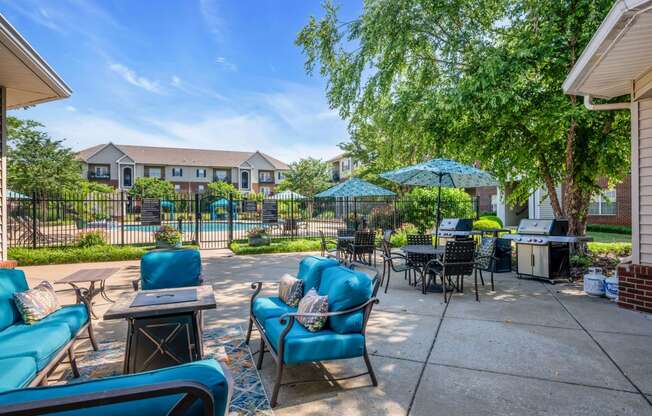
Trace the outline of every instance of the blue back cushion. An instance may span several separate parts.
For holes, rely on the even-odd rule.
[[[165,250],[153,251],[146,254],[141,258],[141,275],[142,289],[156,289],[173,288],[191,286],[198,286],[201,273],[201,260],[199,251],[192,249],[183,249],[181,250]]]
[[[328,306],[329,312],[339,311],[349,309],[359,305],[370,299],[372,294],[372,279],[364,273],[351,270],[340,265],[339,267],[329,268],[322,273],[321,285],[319,289],[319,295],[328,295]],[[342,334],[359,332],[362,330],[364,315],[364,310],[352,313],[328,318],[327,325],[335,332]]]
[[[21,314],[16,308],[13,297],[14,293],[28,290],[28,287],[23,270],[14,269],[0,269],[0,331],[17,322],[22,320]]]
[[[325,269],[340,265],[338,261],[334,259],[317,256],[307,256],[302,259],[299,266],[299,272],[297,278],[298,278],[304,281],[304,293],[306,293],[312,288],[318,289],[320,285],[322,273]]]

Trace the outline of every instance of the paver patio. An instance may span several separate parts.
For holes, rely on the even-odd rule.
[[[466,293],[455,295],[446,307],[440,294],[424,294],[408,286],[400,275],[393,275],[389,293],[379,292],[380,304],[374,309],[368,328],[371,359],[378,376],[379,388],[372,387],[367,376],[340,382],[303,384],[282,388],[275,414],[281,415],[435,415],[541,414],[560,415],[652,415],[652,316],[624,310],[607,300],[587,297],[574,287],[518,280],[511,274],[498,274],[496,278],[496,292],[491,292],[489,287],[482,288],[480,302],[475,302],[471,285],[466,285]],[[263,294],[275,294],[277,281],[283,273],[295,273],[301,254],[227,257],[223,251],[202,251],[204,277],[214,288],[219,308],[205,314],[207,325],[247,324],[251,281],[265,281]],[[130,281],[139,277],[138,262],[25,267],[31,285],[45,278],[54,281],[77,269],[120,265],[124,269],[107,282],[110,296],[116,298],[123,292],[133,290]],[[362,358],[316,365],[289,367],[283,382],[299,379],[340,377],[365,371]],[[126,322],[98,320],[94,324],[99,339],[125,339]],[[261,374],[267,390],[271,390],[275,368],[272,358],[266,356]],[[96,311],[100,316],[110,306],[98,298]],[[59,289],[65,301],[71,301],[74,295],[62,285]],[[252,352],[258,349],[258,337],[253,335]]]

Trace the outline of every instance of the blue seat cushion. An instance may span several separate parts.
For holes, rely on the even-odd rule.
[[[10,390],[21,388],[27,385],[36,375],[36,361],[31,357],[14,357],[0,359],[0,374],[3,374],[0,378],[0,392]]]
[[[22,317],[20,313],[17,309],[13,297],[14,293],[29,290],[23,270],[14,269],[0,269],[0,331],[19,321],[22,322]]]
[[[159,250],[150,252],[144,255],[141,259],[141,275],[142,289],[146,290],[151,289],[175,288],[199,285],[201,273],[201,260],[199,251],[194,249],[176,249],[174,250]]]
[[[215,360],[205,360],[141,373],[112,377],[62,385],[17,390],[0,393],[0,407],[37,400],[76,396],[80,394],[97,393],[132,387],[137,387],[166,382],[184,380],[197,382],[205,386],[213,394],[215,406],[215,416],[223,416],[227,405],[228,395],[228,383],[221,367]],[[162,397],[88,408],[67,412],[53,413],[57,415],[94,416],[130,416],[165,415],[180,398],[180,394]],[[183,415],[201,415],[201,403],[196,403]]]
[[[31,325],[33,327],[43,324],[50,323],[63,323],[67,325],[73,337],[75,336],[82,326],[88,322],[88,313],[85,305],[81,304],[75,305],[65,306],[51,314],[36,323]]]
[[[372,292],[372,279],[364,273],[351,270],[345,267],[340,266],[333,268],[329,268],[323,271],[319,295],[328,296],[329,313],[349,309],[362,304],[371,298]],[[328,327],[337,333],[343,334],[359,332],[363,329],[364,313],[362,310],[345,315],[329,317],[327,323]]]
[[[262,323],[266,320],[273,317],[279,317],[285,313],[296,312],[297,308],[288,306],[279,297],[258,297],[254,300],[253,313],[257,320]]]
[[[40,372],[53,358],[60,349],[72,338],[69,326],[65,323],[48,322],[50,323],[40,323],[36,325],[18,324],[11,326],[0,333],[0,358],[24,357],[32,357],[36,362],[37,368]]]
[[[321,277],[323,271],[328,268],[338,266],[339,262],[335,259],[317,256],[307,256],[300,260],[298,278],[304,281],[304,294],[308,292],[312,288],[318,289],[320,285]]]
[[[288,364],[296,364],[306,362],[351,358],[362,356],[364,351],[364,337],[360,334],[340,334],[326,329],[315,332],[311,332],[295,321],[285,339],[285,347],[283,357],[283,361]],[[269,318],[264,324],[266,334],[275,351],[278,351],[280,335],[287,324],[281,324],[278,318]]]

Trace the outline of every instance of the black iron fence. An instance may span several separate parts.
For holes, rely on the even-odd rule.
[[[155,244],[154,233],[163,225],[169,225],[181,231],[184,243],[194,242],[206,248],[226,248],[231,241],[246,239],[252,229],[264,228],[273,239],[317,237],[322,233],[330,237],[336,236],[338,229],[348,228],[395,229],[411,224],[421,231],[431,230],[435,224],[436,201],[428,199],[395,198],[273,199],[256,200],[221,196],[207,192],[199,194],[175,194],[172,198],[160,199],[133,197],[123,191],[110,194],[33,195],[8,198],[8,243],[10,247],[42,247],[78,245],[89,233],[100,234],[108,244],[118,245]],[[440,201],[442,217],[478,218],[478,198],[464,196]]]

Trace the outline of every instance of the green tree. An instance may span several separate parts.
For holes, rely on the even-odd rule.
[[[377,172],[439,156],[451,156],[465,163],[477,160],[503,182],[519,179],[510,203],[522,202],[537,188],[544,187],[550,196],[555,216],[569,218],[571,233],[584,234],[590,199],[598,190],[597,179],[603,175],[613,182],[622,178],[629,170],[628,114],[624,112],[589,112],[576,97],[563,95],[561,84],[611,6],[612,0],[488,0],[466,1],[424,0],[365,0],[362,15],[348,22],[340,22],[336,8],[326,2],[324,17],[311,18],[296,40],[306,53],[306,70],[311,73],[316,70],[328,79],[327,94],[329,102],[348,122],[353,142],[342,146],[347,152]],[[563,204],[558,200],[554,188],[563,184]]]
[[[17,192],[28,194],[33,192],[54,194],[70,190],[76,190],[81,180],[81,166],[72,150],[63,146],[61,140],[54,140],[43,129],[43,124],[30,120],[23,120],[8,116],[7,122],[8,152],[8,159],[7,180],[9,188]]]
[[[151,177],[141,177],[135,179],[133,187],[129,190],[129,194],[134,197],[167,199],[171,199],[175,196],[174,186],[171,182],[163,180],[159,178]]]
[[[276,191],[290,190],[309,197],[314,195],[326,189],[332,185],[330,182],[331,177],[330,166],[328,163],[314,158],[306,158],[290,164],[290,169],[285,173],[285,178],[281,183],[277,185]]]
[[[227,182],[221,181],[216,181],[208,184],[207,189],[210,191],[211,195],[217,198],[224,198],[228,199],[231,194],[234,199],[241,199],[241,194],[239,190],[232,184]]]

